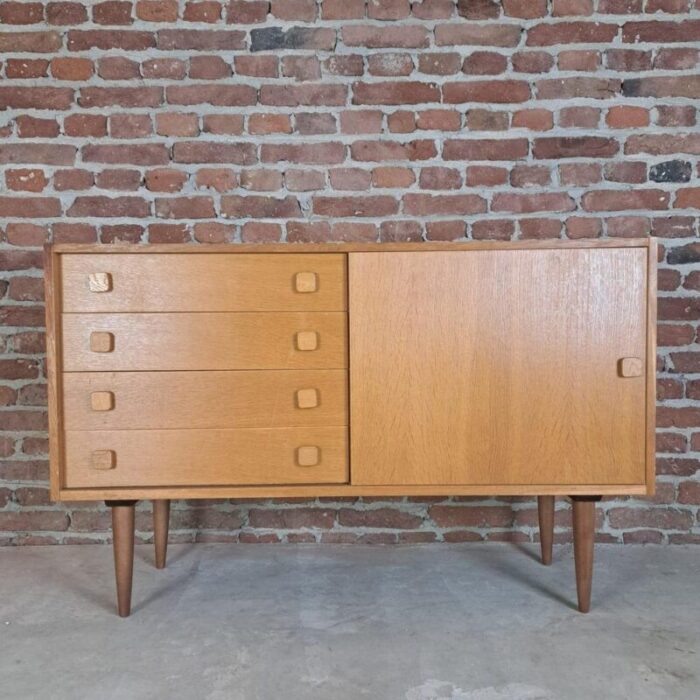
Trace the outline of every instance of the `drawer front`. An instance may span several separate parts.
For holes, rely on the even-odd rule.
[[[65,435],[65,487],[72,488],[232,485],[265,485],[346,483],[348,479],[348,450],[347,429],[343,427],[315,428],[199,430],[67,431]]]
[[[341,312],[291,313],[166,313],[148,314],[62,314],[62,337],[63,367],[65,371],[108,371],[270,369],[343,369],[347,367],[347,315]]]
[[[67,254],[61,256],[62,304],[64,312],[169,312],[204,311],[346,311],[346,256],[342,254],[314,254],[184,253],[143,254],[109,253],[105,254]]]
[[[67,373],[63,375],[63,415],[66,430],[178,429],[232,428],[261,428],[311,426],[347,426],[347,372],[342,370],[275,371],[232,371],[81,373]]]

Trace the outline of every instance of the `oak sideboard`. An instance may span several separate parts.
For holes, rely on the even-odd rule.
[[[165,566],[170,499],[353,496],[538,496],[542,562],[551,562],[555,496],[572,499],[575,563],[579,610],[590,607],[596,501],[605,496],[654,494],[656,244],[653,239],[584,241],[281,245],[55,245],[46,247],[46,271],[51,487],[53,500],[104,500],[111,507],[119,615],[129,616],[132,584],[135,502],[153,499],[156,566]]]

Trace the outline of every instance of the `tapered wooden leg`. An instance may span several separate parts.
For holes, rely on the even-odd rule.
[[[155,564],[157,569],[163,569],[166,565],[166,561],[169,526],[170,500],[165,499],[153,500],[154,545],[155,543]]]
[[[106,501],[106,505],[112,508],[113,545],[115,566],[118,614],[122,617],[128,617],[130,613],[133,571],[135,518],[135,507],[136,501]]]
[[[544,565],[550,565],[552,561],[553,538],[554,522],[555,496],[541,496],[537,498],[538,504],[538,513],[541,548],[541,560]]]
[[[595,503],[600,500],[600,496],[572,496],[573,508],[573,527],[575,566],[578,598],[578,608],[580,612],[587,613],[590,609],[594,552],[595,524]]]

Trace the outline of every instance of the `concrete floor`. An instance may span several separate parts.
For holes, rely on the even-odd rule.
[[[0,549],[0,696],[10,699],[165,700],[427,700],[435,698],[461,700],[697,700],[700,686],[700,548],[598,546],[592,613],[576,613],[572,551],[568,547],[556,548],[553,567],[540,566],[533,548],[494,544],[403,547],[227,545],[171,545],[168,569],[155,571],[151,547],[137,547],[132,618],[122,620],[115,615],[111,548],[104,546],[25,547]]]

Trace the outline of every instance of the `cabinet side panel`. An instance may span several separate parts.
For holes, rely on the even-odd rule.
[[[654,495],[656,479],[656,367],[657,345],[657,292],[658,240],[650,237],[649,241],[647,265],[648,274],[647,289],[647,381],[646,389],[647,403],[646,472],[647,495]]]
[[[60,300],[61,292],[60,266],[57,255],[49,244],[44,249],[45,316],[46,322],[46,362],[48,401],[49,449],[50,471],[50,493],[52,500],[58,500],[62,485],[63,471],[62,466],[63,458],[61,380]]]
[[[646,485],[647,249],[626,249],[530,250],[406,253],[356,253],[349,256],[350,311],[352,483],[358,485],[431,484],[554,485],[569,486],[591,484]],[[621,377],[620,362],[627,357],[643,369],[638,375]]]

